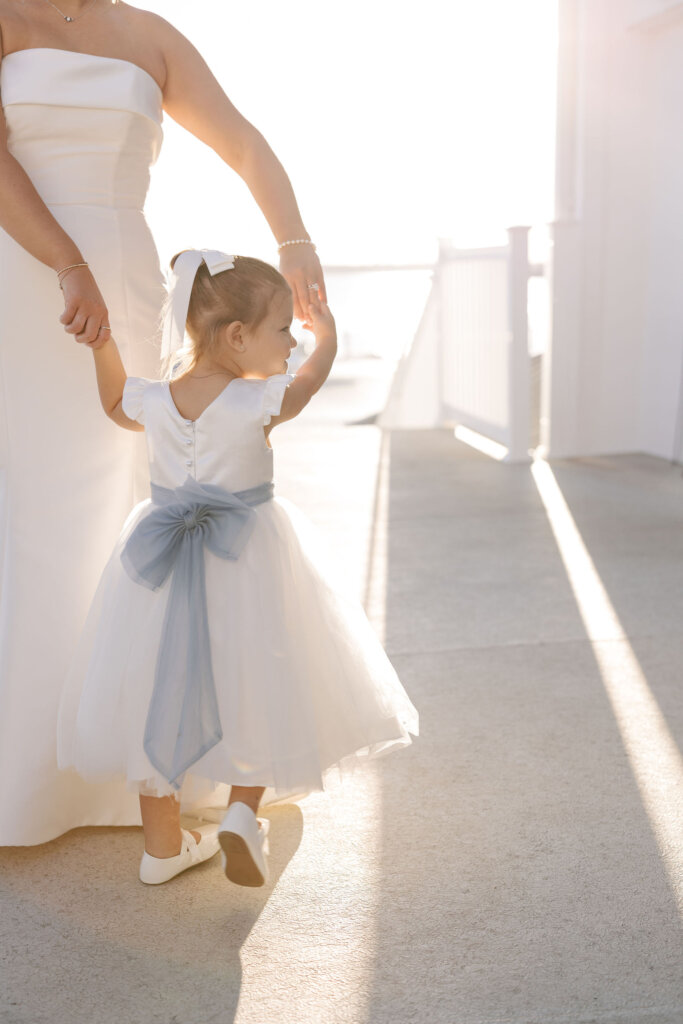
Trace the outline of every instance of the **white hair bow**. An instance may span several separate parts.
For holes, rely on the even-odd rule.
[[[196,250],[192,249],[181,252],[177,258],[173,267],[169,272],[170,283],[168,300],[163,325],[161,347],[162,362],[184,345],[185,329],[191,293],[196,273],[203,261],[212,275],[234,268],[235,257],[219,251],[206,249]]]

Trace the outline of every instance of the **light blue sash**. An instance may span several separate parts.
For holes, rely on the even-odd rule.
[[[121,557],[125,570],[137,583],[157,591],[173,571],[144,737],[144,748],[151,763],[175,789],[180,789],[184,772],[223,737],[212,670],[204,564],[204,546],[219,557],[236,561],[256,524],[253,506],[273,498],[272,481],[234,494],[210,484],[201,484],[189,476],[175,491],[152,484],[152,510],[138,522],[125,544]]]

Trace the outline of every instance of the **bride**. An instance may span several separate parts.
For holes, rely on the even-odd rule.
[[[131,375],[155,377],[159,369],[158,321],[166,292],[157,254],[143,211],[150,169],[160,149],[162,110],[207,144],[246,182],[279,244],[280,268],[293,290],[295,317],[303,318],[309,286],[317,286],[326,300],[321,266],[306,231],[288,177],[262,135],[235,109],[194,47],[164,19],[116,0],[0,0],[0,537],[0,846],[43,843],[76,826],[140,824],[139,801],[120,781],[89,785],[74,773],[58,772],[56,757],[56,717],[62,681],[98,579],[127,511],[147,487],[139,435],[119,430],[101,413],[85,347],[100,345],[112,330]]]

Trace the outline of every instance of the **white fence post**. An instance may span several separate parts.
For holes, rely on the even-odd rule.
[[[530,428],[530,361],[528,343],[528,324],[527,299],[530,270],[528,254],[528,244],[529,226],[516,226],[508,229],[509,244],[508,305],[510,336],[508,350],[509,441],[506,462],[529,462]]]
[[[447,254],[451,246],[450,240],[438,237],[438,255],[433,277],[433,293],[438,312],[436,346],[436,363],[437,379],[436,383],[438,403],[438,421],[442,426],[445,416],[445,388],[444,384],[445,362],[445,343],[446,325],[444,321],[444,309],[443,296],[445,284],[444,277],[444,267]]]
[[[574,456],[582,449],[579,439],[580,421],[578,405],[582,315],[581,266],[582,225],[577,221],[556,221],[551,223],[552,243],[550,265],[551,327],[548,350],[544,362],[542,414],[542,446],[546,458],[565,458]]]

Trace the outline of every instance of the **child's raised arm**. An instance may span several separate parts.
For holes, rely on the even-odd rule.
[[[101,403],[104,410],[111,419],[120,426],[130,430],[139,431],[145,430],[143,425],[125,415],[122,408],[122,399],[124,387],[127,377],[119,351],[114,340],[111,336],[108,341],[98,349],[93,349],[98,387]]]
[[[303,325],[314,332],[316,343],[314,351],[298,368],[294,380],[285,391],[280,414],[272,417],[267,432],[279,423],[294,418],[304,408],[328,377],[337,352],[337,339],[335,322],[327,304],[319,299],[316,292],[311,298],[310,315]]]

